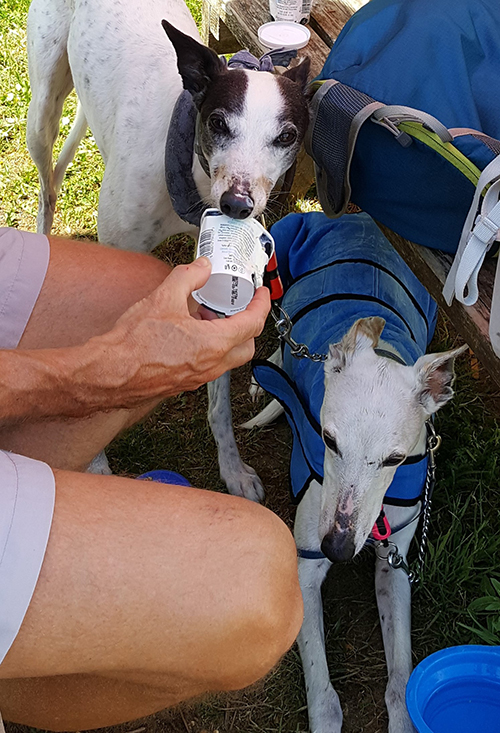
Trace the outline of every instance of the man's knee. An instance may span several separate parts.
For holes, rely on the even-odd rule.
[[[237,618],[235,628],[238,646],[234,646],[230,664],[220,681],[220,689],[240,689],[253,683],[269,672],[291,646],[297,637],[303,618],[302,598],[298,580],[296,548],[292,535],[285,525],[275,514],[259,506],[257,510],[261,513],[259,522],[251,521],[247,529],[249,533],[244,542],[245,550],[242,566],[241,587],[234,591],[239,593],[239,602],[236,607]],[[227,642],[229,646],[235,643],[229,635]]]

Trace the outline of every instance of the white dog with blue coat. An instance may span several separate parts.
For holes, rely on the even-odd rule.
[[[294,437],[290,470],[292,494],[299,502],[294,529],[298,550],[300,579],[306,613],[298,641],[304,669],[311,731],[315,733],[340,733],[343,715],[337,694],[331,685],[325,653],[321,585],[333,563],[352,559],[370,540],[376,547],[376,592],[388,669],[386,696],[390,733],[409,733],[414,731],[405,706],[405,687],[412,668],[410,629],[410,587],[406,557],[433,476],[433,451],[436,445],[431,416],[452,397],[453,360],[465,347],[437,354],[425,354],[434,330],[437,306],[367,214],[352,214],[332,222],[323,213],[291,214],[272,228],[285,292],[282,307],[293,322],[292,340],[305,345],[318,360],[294,358],[288,345],[282,351],[282,364],[254,361],[254,375],[260,385],[275,397],[285,411]],[[278,411],[273,403],[244,427],[264,424]]]

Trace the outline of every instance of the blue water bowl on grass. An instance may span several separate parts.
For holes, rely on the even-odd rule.
[[[453,647],[441,650],[425,658],[414,670],[409,680],[406,691],[406,704],[414,726],[419,733],[500,733],[500,647],[492,647],[479,645]]]

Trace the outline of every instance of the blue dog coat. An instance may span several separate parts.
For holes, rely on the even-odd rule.
[[[285,291],[282,305],[293,321],[292,337],[295,341],[306,344],[311,352],[327,353],[329,345],[340,341],[357,319],[372,316],[385,318],[384,340],[394,346],[407,365],[413,364],[426,350],[434,332],[437,310],[435,303],[369,216],[363,213],[344,216],[332,221],[322,213],[290,214],[272,227],[279,268]],[[293,445],[290,469],[292,498],[299,502],[312,479],[323,481],[324,447],[320,425],[320,411],[324,396],[324,364],[306,359],[299,360],[291,356],[289,346],[284,347],[282,368],[266,361],[254,360],[253,371],[258,383],[283,405],[293,434]],[[383,502],[406,506],[416,504],[422,494],[427,470],[427,456],[409,460],[399,467]]]

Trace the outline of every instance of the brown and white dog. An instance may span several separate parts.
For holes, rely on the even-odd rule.
[[[189,154],[185,164],[178,165],[173,178],[186,178],[199,199],[236,219],[259,215],[264,211],[272,188],[293,163],[302,142],[309,120],[306,92],[309,59],[280,75],[269,72],[227,68],[226,62],[202,44],[194,21],[183,0],[33,0],[29,10],[27,31],[29,68],[32,95],[27,124],[27,144],[39,171],[40,187],[37,230],[47,234],[51,231],[56,201],[65,171],[89,125],[105,162],[98,212],[98,240],[125,249],[148,252],[170,235],[197,231],[192,221],[188,223],[175,212],[165,181],[165,146],[174,108],[184,88],[191,93],[197,110],[197,143],[203,155]],[[210,410],[216,441],[230,418],[229,382],[227,377],[208,390],[213,404]],[[54,169],[53,152],[64,101],[74,85],[79,101],[76,119]],[[227,476],[228,491],[256,499],[263,491],[253,470],[242,483]],[[246,475],[233,438],[231,448],[235,457],[233,476]],[[96,472],[109,472],[103,456],[90,469]]]
[[[37,226],[39,232],[50,233],[57,195],[65,170],[89,124],[106,166],[99,199],[98,226],[99,240],[125,249],[149,251],[171,234],[195,230],[175,213],[165,185],[165,144],[174,107],[184,88],[191,92],[199,114],[198,139],[208,164],[208,176],[196,155],[192,156],[192,175],[200,196],[207,203],[236,218],[259,215],[265,209],[271,189],[294,161],[308,124],[308,108],[305,91],[309,66],[308,60],[281,75],[238,69],[228,70],[224,60],[199,42],[199,33],[184,0],[33,0],[29,9],[27,35],[32,99],[28,113],[27,138],[29,150],[38,168],[41,185]],[[64,100],[74,86],[80,103],[75,122],[54,170],[52,156]]]

